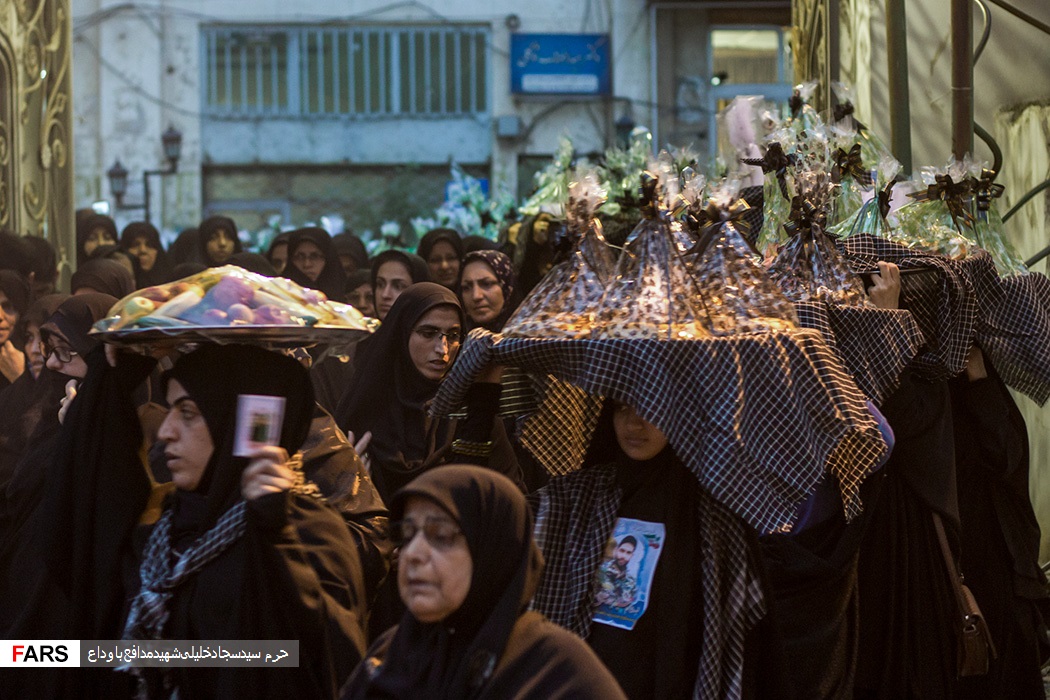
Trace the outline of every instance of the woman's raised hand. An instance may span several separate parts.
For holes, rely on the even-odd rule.
[[[241,481],[242,496],[247,500],[253,500],[265,495],[290,490],[295,482],[294,472],[287,466],[288,456],[286,449],[277,446],[264,446],[253,452],[250,456],[251,461],[243,473]]]

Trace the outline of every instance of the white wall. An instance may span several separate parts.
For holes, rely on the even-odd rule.
[[[510,93],[508,15],[520,17],[520,32],[584,32],[612,34],[615,94],[644,101],[648,99],[649,61],[648,11],[644,0],[579,0],[569,3],[552,0],[439,0],[403,6],[372,0],[353,0],[339,5],[328,0],[228,0],[204,3],[197,0],[157,0],[129,5],[121,0],[73,0],[74,32],[77,206],[110,196],[105,171],[118,158],[131,173],[126,201],[140,202],[142,169],[162,166],[160,135],[171,123],[183,133],[182,158],[177,176],[154,180],[153,222],[171,228],[196,222],[201,206],[201,170],[205,156],[218,163],[269,162],[446,162],[451,157],[464,162],[491,162],[493,181],[516,187],[518,154],[553,154],[561,135],[569,135],[581,152],[604,149],[621,106],[609,100],[572,101],[556,105],[560,98],[515,99]],[[354,19],[376,22],[481,22],[491,25],[491,116],[518,114],[529,133],[524,141],[497,140],[489,123],[449,122],[320,122],[310,131],[296,123],[275,121],[243,123],[202,144],[199,27],[204,22],[280,23]],[[142,216],[138,210],[117,217],[125,222]],[[636,108],[636,120],[644,122],[644,108]]]

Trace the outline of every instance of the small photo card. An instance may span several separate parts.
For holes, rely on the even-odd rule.
[[[285,397],[258,395],[239,395],[238,401],[235,440],[233,456],[246,457],[260,447],[279,444],[285,405]]]

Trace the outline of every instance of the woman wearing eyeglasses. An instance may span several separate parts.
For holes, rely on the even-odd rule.
[[[324,229],[312,227],[295,230],[290,233],[288,240],[288,263],[282,274],[299,285],[321,291],[330,299],[334,301],[343,302],[345,298],[346,277],[331,237]]]
[[[458,299],[452,291],[436,283],[425,282],[411,285],[398,297],[380,328],[358,352],[355,380],[340,403],[336,416],[341,427],[350,435],[359,436],[360,451],[369,462],[373,480],[385,501],[422,471],[454,459],[491,467],[520,482],[518,464],[501,422],[495,420],[501,389],[496,375],[474,385],[468,395],[468,417],[462,421],[430,419],[426,406],[436,393],[440,382],[454,361],[464,338],[466,321]]]
[[[57,485],[51,476],[50,469],[60,451],[61,428],[58,424],[72,403],[77,387],[88,373],[84,357],[102,343],[88,334],[94,322],[103,318],[117,299],[108,295],[90,293],[70,297],[63,301],[40,328],[46,371],[57,374],[58,390],[51,397],[62,397],[61,384],[66,383],[65,397],[40,410],[46,411],[0,496],[0,636],[25,632],[60,623],[64,609],[55,603],[50,590],[49,574],[41,568],[39,561],[43,548],[26,524],[40,508],[47,491]],[[9,692],[0,682],[0,697],[27,697],[23,694]],[[28,600],[39,600],[44,603],[37,606],[28,604]]]
[[[391,507],[398,520],[396,531],[400,542],[399,594],[407,609],[397,626],[380,636],[342,691],[343,700],[371,698],[493,698],[506,699],[539,698],[625,698],[615,681],[582,640],[527,609],[544,565],[532,538],[532,516],[521,493],[512,482],[490,470],[458,465],[438,467],[415,479],[394,497]]]

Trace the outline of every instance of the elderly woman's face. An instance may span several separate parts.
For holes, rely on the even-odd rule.
[[[460,260],[452,244],[443,240],[434,244],[426,261],[428,266],[430,276],[433,281],[447,287],[453,287],[458,279],[460,267]]]
[[[470,589],[473,571],[472,560],[466,541],[457,524],[441,507],[426,498],[410,497],[407,502],[401,531],[403,538],[400,550],[398,570],[398,585],[401,599],[415,618],[422,623],[434,623],[445,619],[462,605]]]
[[[410,356],[417,371],[426,378],[432,381],[438,381],[445,375],[454,360],[460,346],[462,330],[459,313],[452,305],[442,305],[431,309],[418,320],[413,328],[409,338],[408,347]]]
[[[490,266],[484,262],[475,261],[468,264],[464,269],[461,284],[461,295],[465,312],[475,323],[480,324],[490,323],[496,319],[502,311],[505,303],[504,295],[498,279]]]
[[[175,486],[183,491],[191,491],[197,488],[214,451],[214,444],[205,420],[198,407],[181,384],[176,379],[170,379],[167,389],[167,398],[170,408],[157,433],[158,439],[165,442],[164,454]]]

